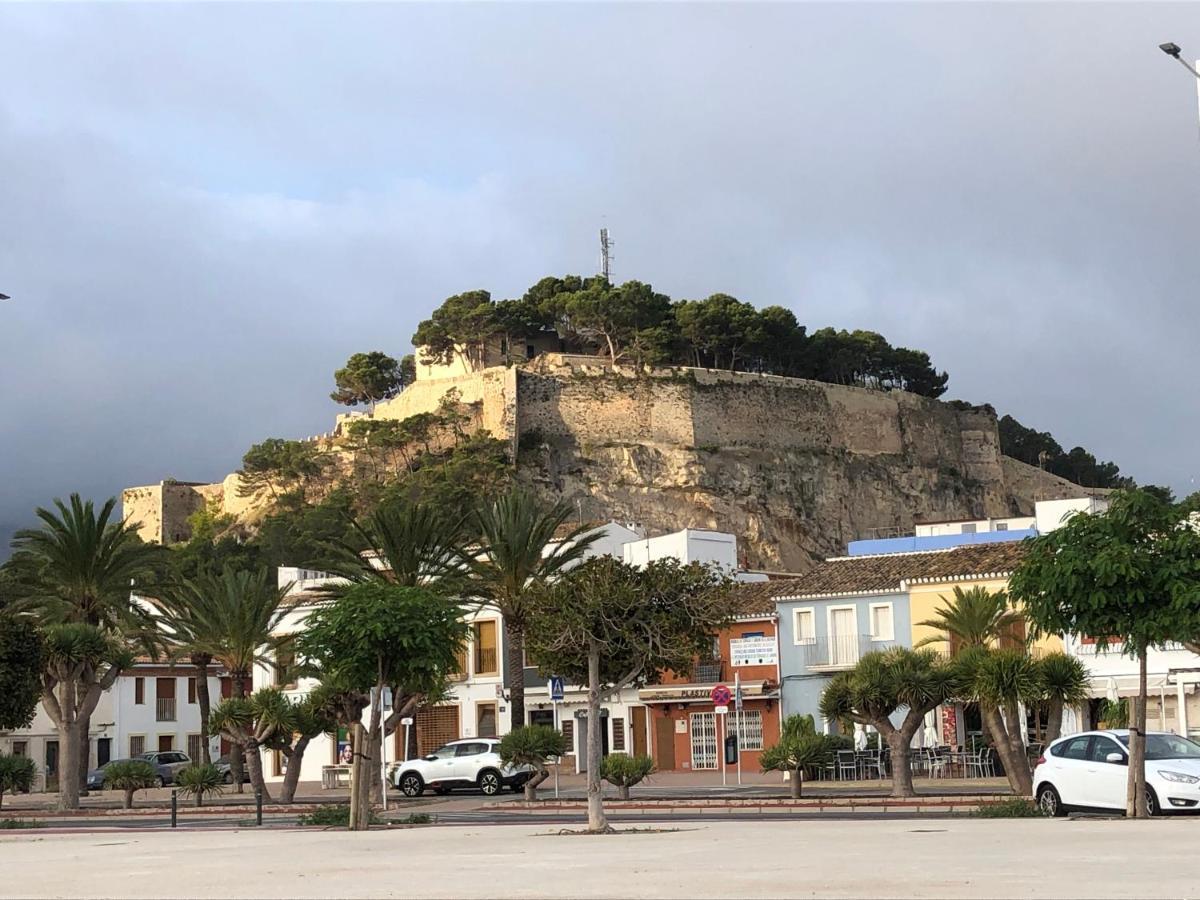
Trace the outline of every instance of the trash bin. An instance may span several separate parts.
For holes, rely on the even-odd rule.
[[[737,761],[738,748],[736,735],[727,735],[724,741],[725,761],[725,765],[736,765]]]

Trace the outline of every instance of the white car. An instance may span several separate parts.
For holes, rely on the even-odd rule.
[[[1033,779],[1036,801],[1049,815],[1062,815],[1071,809],[1125,810],[1126,804],[1129,730],[1087,731],[1058,739],[1048,746],[1038,761]],[[1145,774],[1148,811],[1153,815],[1173,811],[1200,811],[1200,744],[1188,738],[1165,732],[1147,732]]]
[[[389,769],[389,781],[407,797],[419,797],[427,787],[440,794],[445,793],[454,788],[473,787],[490,796],[498,793],[507,785],[515,792],[520,790],[533,773],[532,767],[510,767],[502,764],[498,751],[500,740],[493,738],[469,738],[448,743],[424,758],[397,763]]]

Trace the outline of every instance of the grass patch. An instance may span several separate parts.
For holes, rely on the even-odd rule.
[[[318,806],[309,812],[298,817],[298,824],[304,826],[337,827],[349,827],[350,809],[349,804],[330,804]],[[369,819],[369,824],[384,824],[386,823],[372,812]]]
[[[1044,817],[1045,813],[1035,802],[1026,798],[1014,797],[999,802],[980,806],[975,815],[982,818],[1027,818]]]
[[[45,823],[40,821],[6,818],[8,819],[0,819],[0,829],[30,829],[44,827]]]

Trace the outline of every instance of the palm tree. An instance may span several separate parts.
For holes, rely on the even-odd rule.
[[[56,498],[53,511],[38,507],[36,514],[42,522],[41,528],[20,530],[14,535],[11,567],[23,598],[21,609],[45,625],[80,624],[101,630],[106,641],[122,634],[127,647],[139,643],[148,649],[153,643],[154,628],[147,612],[132,599],[132,586],[154,574],[165,551],[159,546],[142,542],[134,525],[114,519],[116,498],[110,498],[97,512],[92,501],[83,502],[79,494],[71,494],[68,505]],[[85,792],[90,746],[90,710],[85,711],[73,732],[80,745],[70,754],[79,792]],[[92,687],[78,680],[72,690],[82,696]],[[72,772],[63,764],[61,782],[70,782]],[[66,736],[60,730],[60,744],[67,759]]]
[[[1009,608],[1007,593],[1003,590],[992,592],[981,586],[972,587],[966,591],[955,585],[952,601],[941,595],[942,606],[935,610],[935,618],[922,621],[918,625],[934,629],[939,633],[917,642],[916,647],[945,642],[949,644],[951,655],[955,655],[960,649],[993,645],[1012,639],[1025,620],[1022,614]]]
[[[162,592],[157,602],[161,623],[167,636],[168,654],[173,659],[187,659],[195,670],[196,698],[200,716],[201,748],[201,762],[207,764],[212,762],[208,739],[211,702],[208,678],[214,655],[207,649],[220,637],[220,629],[210,629],[210,624],[219,624],[208,607],[208,596],[202,592],[196,582],[185,581]]]
[[[273,661],[276,653],[289,642],[290,637],[276,634],[285,616],[295,608],[299,598],[288,598],[291,585],[277,586],[267,569],[250,572],[226,568],[219,574],[207,573],[185,582],[169,592],[163,607],[165,624],[179,635],[179,647],[199,669],[199,661],[204,661],[206,675],[208,662],[215,661],[229,673],[232,699],[244,699],[256,663]],[[230,759],[236,792],[243,792],[241,747],[235,747]]]
[[[351,520],[351,527],[372,555],[365,555],[352,545],[342,542],[331,548],[340,559],[333,567],[339,573],[355,581],[378,578],[404,586],[430,586],[449,594],[461,587],[467,568],[462,547],[465,531],[465,517],[450,514],[429,504],[398,498],[380,505],[362,522]]]
[[[979,703],[982,714],[1013,790],[1020,796],[1030,796],[1032,792],[1032,775],[1023,739],[1024,721],[1020,714],[1020,706],[1039,700],[1043,689],[1039,666],[1024,650],[975,648],[960,658],[968,691]]]
[[[212,725],[216,731],[245,753],[249,764],[251,783],[256,792],[261,792],[265,800],[271,799],[263,777],[260,749],[277,736],[291,734],[296,724],[296,705],[292,703],[277,688],[261,688],[248,697],[232,697],[221,702],[213,712]],[[235,782],[240,779],[240,773],[234,773]]]
[[[1049,744],[1058,738],[1061,732],[1064,708],[1084,703],[1089,697],[1089,680],[1087,669],[1079,659],[1062,652],[1046,654],[1037,664],[1041,680],[1042,696],[1048,707],[1045,744]]]
[[[477,512],[475,522],[481,538],[480,558],[471,560],[471,569],[478,580],[477,589],[488,604],[499,611],[503,618],[511,689],[511,722],[513,728],[523,727],[525,720],[524,637],[529,626],[531,589],[553,578],[583,558],[600,534],[598,530],[581,525],[559,532],[572,514],[571,507],[561,501],[545,506],[531,493],[518,487]]]

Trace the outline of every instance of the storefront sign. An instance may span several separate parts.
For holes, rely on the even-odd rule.
[[[752,637],[752,638],[730,639],[730,662],[733,667],[769,665],[776,665],[778,661],[776,641],[774,637]]]

